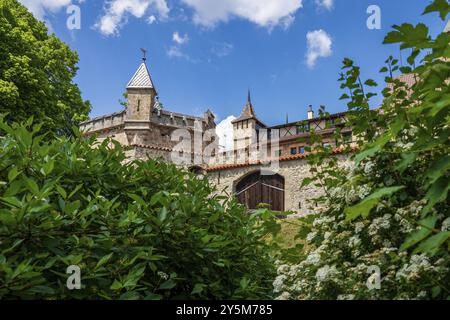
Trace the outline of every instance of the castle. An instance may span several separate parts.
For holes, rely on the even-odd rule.
[[[281,212],[288,211],[302,215],[310,213],[314,209],[310,207],[309,200],[321,194],[322,190],[312,186],[300,190],[301,181],[313,174],[306,160],[308,143],[301,142],[301,138],[308,138],[311,130],[322,136],[324,147],[330,147],[344,166],[348,160],[348,155],[344,155],[333,134],[339,129],[346,144],[352,144],[354,140],[352,129],[346,126],[346,112],[326,116],[316,117],[311,105],[305,120],[269,127],[257,117],[249,92],[246,103],[240,116],[232,122],[234,146],[233,150],[219,151],[217,137],[205,137],[205,132],[214,132],[216,127],[214,115],[209,109],[200,117],[172,112],[162,107],[145,59],[144,59],[128,83],[126,89],[127,101],[125,110],[89,120],[80,124],[80,130],[86,135],[96,135],[99,142],[107,138],[112,138],[127,147],[127,156],[132,159],[161,158],[166,161],[181,164],[174,158],[183,157],[182,165],[187,166],[192,172],[205,174],[220,192],[237,197],[238,201],[253,209],[262,203],[268,204],[272,210]],[[201,153],[209,147],[209,157],[202,157]],[[191,140],[190,136],[201,137]],[[181,144],[184,148],[178,149]]]

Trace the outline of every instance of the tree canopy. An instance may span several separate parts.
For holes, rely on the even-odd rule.
[[[7,120],[14,121],[24,121],[32,115],[35,119],[44,124],[43,129],[52,131],[63,132],[78,122],[86,119],[90,109],[90,103],[82,99],[79,87],[72,81],[77,72],[78,55],[53,34],[49,34],[47,28],[43,22],[39,21],[23,6],[15,0],[0,0],[0,113],[9,113]]]

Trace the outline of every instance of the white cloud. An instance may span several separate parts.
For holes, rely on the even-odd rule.
[[[152,24],[156,23],[157,19],[155,15],[150,15],[147,19],[147,23],[151,25]]]
[[[216,133],[219,138],[219,150],[221,151],[225,151],[232,150],[234,146],[233,135],[233,126],[232,121],[236,119],[236,117],[234,116],[229,116],[229,117],[220,122],[216,127]]]
[[[214,55],[220,58],[227,56],[233,51],[234,47],[234,45],[230,43],[222,42],[214,42],[212,46],[211,51]]]
[[[110,0],[106,5],[104,14],[97,23],[96,26],[100,31],[103,34],[107,36],[118,34],[120,28],[126,23],[129,16],[133,16],[137,18],[142,18],[150,8],[158,15],[160,19],[167,19],[169,13],[169,9],[165,0]],[[151,21],[152,19],[147,21]]]
[[[302,6],[303,0],[222,0],[218,1],[206,0],[182,0],[182,2],[194,9],[194,15],[193,19],[195,23],[208,27],[212,27],[221,22],[226,22],[233,17],[237,17],[248,20],[260,26],[271,28],[280,25],[285,28],[289,27],[295,19],[294,15]]]
[[[20,4],[21,3],[29,9],[38,20],[44,20],[46,13],[49,11],[53,13],[56,12],[62,8],[67,6],[71,4],[72,0],[19,0]]]
[[[314,67],[318,58],[332,56],[332,41],[330,36],[323,30],[312,31],[308,32],[306,37],[307,39],[307,45],[306,62],[309,67],[312,68]]]
[[[189,57],[184,53],[181,50],[178,46],[171,46],[166,52],[169,57],[172,58],[183,58],[188,59]]]
[[[181,45],[182,45],[188,42],[189,41],[189,37],[186,33],[184,36],[181,36],[178,32],[174,32],[173,35],[172,39],[176,44]]]
[[[327,9],[327,10],[331,10],[333,8],[334,4],[334,0],[315,0],[316,3],[319,7]]]

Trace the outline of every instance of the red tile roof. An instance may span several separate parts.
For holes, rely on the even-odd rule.
[[[222,171],[223,170],[239,168],[260,165],[271,162],[268,160],[266,161],[251,161],[244,163],[229,164],[225,164],[214,166],[209,167],[205,170],[208,172]],[[277,160],[281,162],[288,161],[298,160],[306,158],[313,153],[311,151],[310,153],[300,154],[288,156],[285,156],[273,159],[271,160]],[[333,149],[332,154],[333,155],[343,154],[349,152],[354,152],[358,150],[358,147],[351,147],[350,150],[346,148],[337,148]]]

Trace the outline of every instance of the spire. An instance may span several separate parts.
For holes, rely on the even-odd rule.
[[[242,121],[253,119],[257,121],[265,126],[257,117],[252,104],[251,97],[251,93],[249,89],[248,92],[247,102],[240,116],[231,123],[236,123]]]
[[[146,63],[147,58],[146,57],[147,51],[144,49],[140,49],[143,53],[143,60],[139,67],[127,85],[127,89],[155,89],[148,69]]]
[[[447,23],[446,28],[445,26],[444,32],[450,33],[450,19]]]

